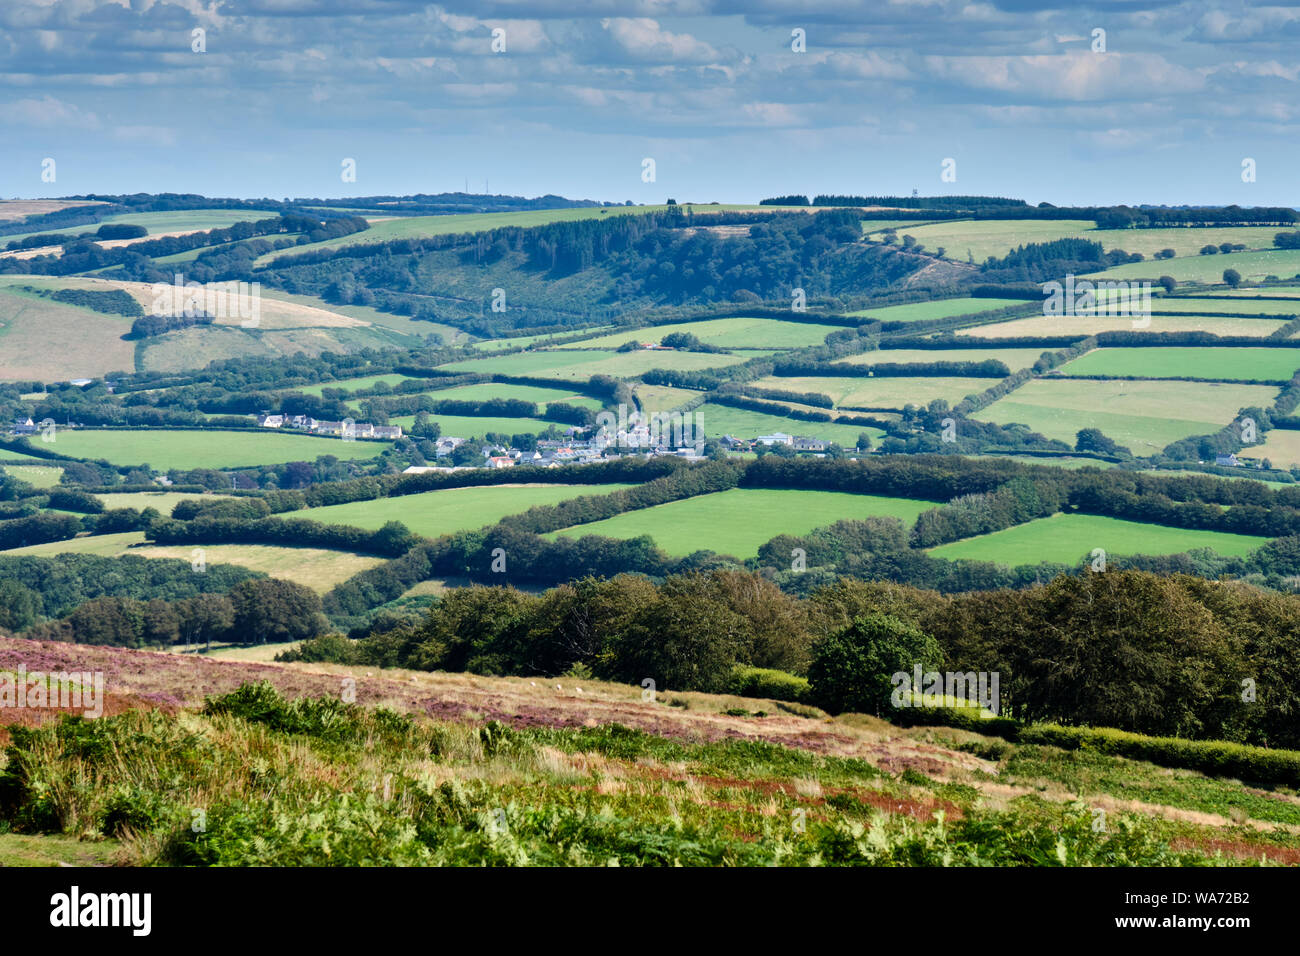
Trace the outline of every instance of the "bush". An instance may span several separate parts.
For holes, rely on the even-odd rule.
[[[807,678],[774,669],[737,665],[732,671],[726,688],[727,692],[733,695],[807,704],[811,695],[811,687]]]
[[[941,662],[942,654],[937,642],[914,625],[885,614],[870,613],[856,618],[847,627],[825,638],[814,647],[809,677],[813,702],[832,713],[852,711],[883,716],[892,711],[893,674],[901,672],[911,674],[918,663],[926,671],[934,670]]]

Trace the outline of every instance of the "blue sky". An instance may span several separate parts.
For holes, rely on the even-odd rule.
[[[166,190],[249,197],[344,196],[460,190],[543,194],[616,201],[749,201],[784,192],[996,194],[1057,203],[1221,203],[1297,205],[1293,171],[1300,110],[1300,5],[1210,3],[923,0],[776,2],[772,0],[592,0],[582,5],[523,0],[431,4],[401,0],[5,0],[0,6],[0,194],[8,198]],[[356,183],[339,179],[344,158],[356,159]],[[956,182],[940,181],[943,159],[956,160]],[[56,182],[40,181],[45,157],[56,160]],[[642,159],[656,162],[656,182],[641,182]],[[1241,181],[1245,158],[1256,160],[1256,182]],[[492,30],[504,29],[505,53],[492,52]],[[205,30],[206,53],[191,51],[196,27]],[[792,51],[794,29],[804,30],[806,51]],[[1092,49],[1097,29],[1105,31],[1105,52]]]

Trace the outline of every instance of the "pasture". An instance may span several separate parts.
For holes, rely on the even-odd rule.
[[[1122,316],[1084,315],[1051,317],[1040,315],[958,330],[956,337],[1007,338],[1026,336],[1076,336],[1081,339],[1102,331],[1135,331],[1135,322],[1145,322],[1136,330],[1151,333],[1163,333],[1201,331],[1220,336],[1267,336],[1283,326],[1286,320],[1217,317],[1153,315],[1146,320]]]
[[[430,420],[439,424],[441,436],[467,438],[483,438],[489,433],[510,435],[517,434],[538,434],[552,427],[561,432],[570,426],[563,423],[546,421],[537,418],[485,416],[461,416],[430,413]],[[402,426],[406,432],[414,425],[415,415],[390,417],[389,424]]]
[[[1247,281],[1261,280],[1270,275],[1287,278],[1300,274],[1300,249],[1272,249],[1202,256],[1198,255],[1170,260],[1133,263],[1118,266],[1087,276],[1087,278],[1128,279],[1154,279],[1167,274],[1180,282],[1192,281],[1222,285],[1222,274],[1226,269],[1233,268]]]
[[[1200,548],[1210,548],[1223,556],[1244,556],[1266,543],[1268,538],[1204,530],[1176,528],[1093,515],[1060,513],[988,534],[970,538],[929,549],[930,556],[952,560],[964,559],[994,562],[1009,566],[1037,564],[1041,562],[1080,565],[1099,547],[1109,556],[1142,554],[1155,555],[1180,553]]]
[[[885,435],[882,429],[859,425],[806,421],[712,403],[705,403],[693,412],[697,424],[709,438],[720,438],[729,434],[737,438],[751,439],[761,435],[780,433],[810,437],[837,443],[846,448],[855,448],[859,435],[865,432],[876,442]]]
[[[627,341],[660,343],[665,336],[676,333],[691,333],[706,344],[724,348],[792,349],[821,344],[829,333],[839,330],[842,326],[778,320],[780,319],[734,317],[690,322],[682,322],[616,331],[605,335],[557,346],[561,350],[597,348],[616,348]]]
[[[358,391],[371,388],[380,383],[385,383],[391,386],[395,386],[402,382],[409,380],[408,376],[397,373],[389,373],[357,377],[326,382],[300,387],[298,391],[305,394],[320,397],[325,389],[336,389],[348,392]]]
[[[1262,443],[1247,446],[1237,454],[1240,459],[1268,459],[1274,467],[1288,468],[1300,466],[1300,431],[1277,428],[1273,428],[1264,434]]]
[[[837,408],[847,406],[901,410],[908,405],[927,405],[935,399],[943,399],[953,404],[972,394],[980,393],[1002,380],[997,378],[921,376],[913,377],[884,376],[863,378],[857,377],[803,376],[798,377],[770,376],[753,382],[757,387],[821,393],[829,396]]]
[[[13,477],[21,480],[37,488],[45,489],[55,487],[59,484],[63,469],[59,467],[55,467],[35,465],[5,465],[0,467],[0,471]],[[0,458],[9,457],[4,453],[0,453]]]
[[[225,564],[235,565],[300,584],[322,594],[356,574],[382,563],[384,558],[344,551],[306,547],[294,547],[274,545],[217,543],[157,546],[149,545],[131,547],[126,553],[154,558],[173,558],[190,562],[195,558],[194,549],[201,549],[204,562],[208,565]]]
[[[862,365],[959,362],[1003,361],[1011,372],[1033,365],[1047,348],[953,348],[949,349],[878,349],[837,360],[830,364]]]
[[[346,525],[375,530],[392,521],[399,521],[414,533],[430,538],[492,524],[507,516],[522,513],[532,506],[550,504],[586,495],[600,495],[632,486],[624,484],[578,485],[510,484],[444,489],[425,493],[312,508],[287,513],[282,517],[310,519],[324,523]]]
[[[453,371],[496,373],[515,376],[532,376],[572,381],[585,380],[598,373],[621,378],[634,377],[656,368],[689,371],[726,367],[744,361],[744,356],[678,351],[656,351],[644,350],[626,353],[611,351],[579,351],[555,349],[523,352],[503,356],[455,361],[439,367],[444,370]]]
[[[623,540],[649,534],[660,548],[673,555],[687,555],[699,550],[710,550],[740,558],[755,557],[760,546],[779,534],[802,534],[837,521],[877,516],[900,518],[909,527],[920,513],[934,506],[935,502],[828,491],[736,488],[624,513],[605,520],[574,526],[552,534],[576,538],[596,534]]]
[[[579,394],[565,388],[550,388],[539,386],[490,382],[455,387],[430,393],[435,400],[447,399],[452,400],[485,401],[497,398],[533,402],[537,403],[542,409],[549,403],[560,403],[598,410],[603,406],[598,399]]]
[[[0,291],[0,381],[35,380],[49,383],[79,378],[98,378],[110,372],[134,370],[134,343],[122,338],[130,331],[132,320],[123,316],[109,315],[72,305],[57,302],[13,288],[11,284]]]
[[[235,468],[296,461],[312,461],[321,456],[331,455],[341,459],[366,459],[375,457],[390,446],[389,442],[364,440],[351,441],[293,434],[277,430],[235,431],[116,429],[63,429],[56,432],[55,439],[48,447],[58,453],[84,459],[104,459],[116,465],[148,464],[156,469]]]
[[[1060,370],[1066,375],[1104,375],[1158,378],[1187,377],[1222,380],[1288,381],[1300,366],[1300,349],[1239,347],[1225,348],[1191,347],[1168,347],[1128,348],[1097,348],[1063,366]]]
[[[402,239],[424,238],[440,235],[466,234],[486,231],[507,226],[530,227],[544,225],[554,222],[573,221],[621,215],[638,215],[668,208],[658,205],[586,207],[560,209],[400,217],[373,222],[368,230],[346,236],[269,253],[259,258],[254,265],[261,267],[269,262],[301,252],[340,248],[344,246],[385,242]],[[691,208],[698,214],[718,211],[760,208],[743,205],[693,205],[681,204],[683,208]]]
[[[1267,314],[1290,318],[1300,313],[1300,301],[1277,298],[1266,299],[1244,298],[1227,299],[1176,295],[1153,297],[1151,304],[1153,314],[1233,313],[1242,315]]]
[[[968,297],[940,299],[867,309],[846,313],[850,317],[887,322],[906,322],[932,320],[991,311],[1015,305],[1028,305],[1032,303],[1019,299]]]
[[[1269,386],[1166,381],[1074,380],[1042,378],[1030,381],[971,417],[1003,424],[1022,423],[1030,429],[1074,445],[1078,430],[1094,427],[1140,457],[1150,455],[1179,439],[1216,432],[1233,419],[1241,407],[1271,405],[1279,389]]]

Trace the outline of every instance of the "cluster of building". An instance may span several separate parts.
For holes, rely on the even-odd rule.
[[[263,413],[257,419],[259,426],[267,428],[291,428],[307,432],[314,435],[325,437],[381,439],[391,440],[401,438],[404,432],[400,426],[389,426],[375,425],[367,422],[339,421],[321,421],[305,415],[286,416]]]

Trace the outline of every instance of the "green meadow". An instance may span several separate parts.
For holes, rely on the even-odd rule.
[[[1038,432],[1074,445],[1079,429],[1096,428],[1137,455],[1148,455],[1179,439],[1216,432],[1229,423],[1241,407],[1271,405],[1279,389],[1269,386],[1169,381],[1077,380],[1043,378],[1030,381],[971,417],[1004,424],[1021,423]]]
[[[930,320],[991,311],[1014,305],[1029,305],[1024,299],[961,297],[962,298],[942,299],[873,308],[847,313],[848,316],[888,322],[904,322]]]
[[[391,521],[400,521],[416,534],[433,537],[492,524],[507,516],[521,513],[535,505],[546,505],[586,495],[599,495],[633,486],[625,484],[575,485],[513,484],[445,489],[424,493],[313,508],[287,513],[284,517],[306,518],[324,523],[346,525],[374,530]]]
[[[951,560],[964,559],[990,561],[1009,566],[1041,563],[1079,564],[1097,548],[1103,549],[1107,555],[1172,554],[1199,548],[1210,548],[1223,556],[1244,556],[1266,543],[1268,538],[1204,530],[1175,528],[1094,515],[1056,514],[995,532],[943,545],[929,550],[930,555]]]
[[[334,456],[340,459],[370,459],[391,446],[389,442],[362,440],[351,441],[293,434],[276,430],[250,431],[67,429],[56,431],[56,441],[49,445],[50,450],[77,458],[106,460],[117,465],[147,464],[157,469],[234,468],[297,461],[312,461],[321,456]]]
[[[1227,380],[1287,381],[1300,366],[1300,349],[1239,347],[1228,348],[1174,347],[1128,348],[1097,348],[1061,367],[1064,375],[1107,375],[1158,378],[1184,377]]]
[[[660,548],[673,555],[687,555],[699,550],[710,550],[740,558],[755,557],[760,546],[779,534],[802,534],[837,521],[877,516],[900,518],[909,527],[920,513],[935,506],[935,502],[828,491],[736,488],[624,513],[608,519],[572,527],[555,533],[573,538],[596,534],[623,540],[649,534]]]
[[[788,321],[766,318],[731,317],[725,318],[667,324],[618,331],[605,335],[556,346],[560,349],[615,348],[628,341],[660,343],[665,336],[676,333],[691,333],[706,344],[726,348],[797,348],[820,344],[830,332],[839,330],[843,326]]]

